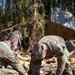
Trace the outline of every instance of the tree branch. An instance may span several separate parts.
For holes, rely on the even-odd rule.
[[[18,24],[15,25],[9,28],[2,30],[0,33],[10,30],[18,26]]]

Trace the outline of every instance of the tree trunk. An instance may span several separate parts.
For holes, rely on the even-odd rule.
[[[20,10],[18,4],[17,6],[17,1],[15,0],[13,0],[15,4],[16,8],[16,13],[18,21],[19,24],[20,22],[20,15],[18,11]]]
[[[34,10],[32,22],[32,30],[30,40],[30,46],[27,51],[27,52],[31,51],[35,43],[42,37],[43,31],[41,29],[42,24],[43,26],[41,19],[41,17],[38,11],[38,5],[39,5],[37,0],[33,0]],[[40,25],[40,23],[41,23],[41,24]]]
[[[7,0],[6,3],[6,10],[4,18],[4,28],[7,28],[9,24],[8,18],[10,9],[10,0]]]
[[[47,0],[49,1],[45,0],[42,0],[43,3],[45,8],[46,13],[45,14],[46,16],[44,17],[48,20],[50,20],[50,3],[52,6],[52,1],[54,0]]]

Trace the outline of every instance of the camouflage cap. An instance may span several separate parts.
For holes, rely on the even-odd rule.
[[[21,42],[23,38],[22,39],[22,34],[17,30],[14,31],[10,34],[14,36],[18,39],[18,40],[21,45]]]

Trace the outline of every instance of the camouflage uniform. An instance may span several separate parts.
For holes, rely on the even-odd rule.
[[[21,65],[17,57],[11,49],[7,42],[8,41],[1,41],[0,44],[0,57],[1,61],[2,61],[10,65],[16,70],[18,71],[20,75],[25,75],[26,73],[22,64]],[[2,75],[1,73],[0,75]]]
[[[34,46],[34,50],[33,48],[32,53],[31,59],[32,58],[31,60],[29,73],[32,72],[33,74],[31,75],[35,75],[36,73],[34,72],[38,72],[37,73],[37,75],[40,75],[39,69],[40,71],[39,67],[40,69],[42,59],[46,58],[50,58],[55,56],[56,58],[57,56],[58,65],[56,73],[56,75],[62,75],[64,71],[68,74],[65,75],[73,75],[72,72],[71,67],[70,69],[70,64],[68,58],[69,60],[69,53],[66,47],[64,39],[62,37],[50,35],[51,36],[46,36],[39,40],[38,43],[37,42]]]

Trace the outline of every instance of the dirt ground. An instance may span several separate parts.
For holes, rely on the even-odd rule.
[[[40,71],[40,75],[55,75],[55,74],[57,67],[57,61],[56,57],[54,57],[50,59],[44,59],[42,62],[41,68]],[[23,53],[18,53],[17,51],[17,55],[19,59],[21,64],[23,64],[26,70],[28,71],[29,69],[30,59],[31,61],[30,53],[25,55],[21,54]],[[75,75],[75,52],[73,53],[71,53],[70,57],[69,61],[70,60],[71,67],[73,71],[73,75]]]

